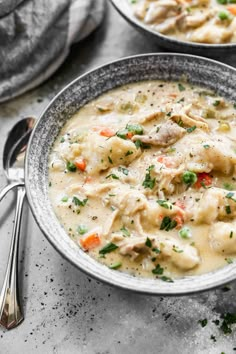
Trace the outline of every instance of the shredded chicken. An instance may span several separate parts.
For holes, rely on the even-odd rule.
[[[168,121],[160,126],[161,127],[155,128],[155,132],[151,132],[147,135],[135,135],[132,139],[133,141],[140,140],[141,142],[159,146],[168,146],[173,144],[179,139],[186,133],[186,130],[182,128],[177,124],[169,120]]]

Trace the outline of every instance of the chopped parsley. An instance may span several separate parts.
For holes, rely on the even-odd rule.
[[[205,319],[197,321],[200,323],[202,327],[205,327],[207,325],[208,321],[207,319]]]
[[[155,247],[156,248],[152,248],[152,251],[158,254],[162,253],[161,252],[161,250],[159,248]]]
[[[232,185],[229,183],[227,182],[223,184],[224,189],[225,189],[230,191],[234,189]]]
[[[173,245],[173,246],[172,250],[177,253],[182,253],[185,252],[177,247],[178,246]]]
[[[117,269],[121,267],[122,265],[122,263],[121,262],[117,262],[109,266],[110,269]]]
[[[228,264],[232,264],[233,262],[234,261],[230,258],[225,258],[225,260]]]
[[[210,145],[206,144],[202,146],[206,149],[209,149],[210,147]]]
[[[142,142],[142,141],[138,139],[135,141],[135,145],[137,149],[140,148],[146,149],[150,149],[152,147],[150,145]]]
[[[152,271],[153,274],[158,275],[162,275],[164,272],[164,268],[161,267],[160,264],[157,264],[157,265]]]
[[[229,238],[232,238],[233,236],[233,231],[231,231],[230,234]]]
[[[113,164],[113,162],[110,156],[108,156],[108,159],[109,163]]]
[[[180,92],[184,91],[187,89],[180,83],[178,83],[178,88]]]
[[[226,205],[225,208],[226,214],[231,214],[231,209],[230,205]]]
[[[165,200],[157,200],[157,203],[162,207],[166,209],[172,209],[172,204]]]
[[[119,247],[115,244],[110,242],[101,249],[100,248],[99,254],[104,255],[113,251],[117,249]]]
[[[165,276],[161,276],[160,278],[161,280],[166,282],[173,283],[174,282],[172,278]]]
[[[146,173],[145,178],[142,184],[143,187],[144,185],[144,188],[148,188],[153,189],[155,185],[156,181],[156,178],[151,178],[150,172],[154,169],[154,165],[149,166],[146,170],[148,172]]]
[[[77,206],[85,206],[88,200],[87,198],[86,198],[82,200],[81,200],[75,196],[73,196],[72,202]]]
[[[132,155],[133,153],[133,151],[132,150],[128,150],[125,155],[126,156]]]
[[[221,100],[216,100],[213,102],[213,106],[217,107],[218,105],[219,107],[220,101]]]
[[[188,133],[192,133],[197,127],[195,125],[191,127],[186,129],[186,130]]]
[[[177,222],[176,220],[172,220],[170,217],[166,216],[165,216],[162,221],[160,228],[160,230],[164,230],[168,231],[173,229],[177,226]]]
[[[150,239],[147,237],[145,244],[147,247],[151,248],[152,247],[152,243]]]
[[[230,325],[235,324],[236,324],[236,314],[232,313],[227,313],[225,314],[224,314],[220,317],[224,320],[223,321],[220,328],[223,332],[225,334],[230,334],[232,333],[232,329],[231,329]]]
[[[119,166],[118,171],[120,171],[125,175],[127,176],[129,174],[129,170],[126,168],[120,167]]]
[[[234,199],[233,196],[234,198],[234,193],[233,192],[229,192],[226,196],[226,198],[233,200],[235,203],[236,201],[235,197]]]
[[[122,231],[123,235],[127,237],[131,236],[130,235],[130,233],[128,229],[124,226],[119,230]]]
[[[112,173],[113,174],[109,174],[109,175],[105,177],[107,179],[111,177],[113,179],[118,179],[120,178],[116,175]]]

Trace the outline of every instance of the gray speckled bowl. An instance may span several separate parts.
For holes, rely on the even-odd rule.
[[[218,62],[199,57],[177,54],[166,54],[150,54],[131,57],[119,60],[98,68],[78,78],[60,92],[47,107],[39,119],[33,131],[27,152],[26,161],[26,188],[29,203],[34,216],[40,228],[55,248],[67,259],[77,267],[98,279],[107,283],[131,290],[149,294],[164,294],[169,295],[186,294],[204,290],[221,285],[236,278],[236,262],[214,272],[199,276],[187,277],[177,280],[173,283],[168,283],[158,280],[134,277],[127,274],[112,270],[93,259],[79,248],[67,235],[54,213],[48,195],[48,158],[55,139],[66,121],[83,105],[106,91],[121,85],[142,80],[162,79],[167,80],[179,80],[184,74],[190,83],[196,84],[207,88],[216,90],[218,93],[231,100],[236,101],[236,70]]]
[[[236,54],[236,43],[219,44],[204,44],[178,40],[166,35],[157,32],[147,25],[143,23],[134,16],[132,12],[132,9],[128,1],[129,0],[109,0],[114,6],[119,13],[132,25],[147,36],[149,38],[154,41],[159,45],[163,47],[174,51],[194,54],[201,55],[209,57],[220,57],[224,55]]]

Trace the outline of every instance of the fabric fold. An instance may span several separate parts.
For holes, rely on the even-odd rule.
[[[6,12],[0,19],[0,102],[5,101],[29,90],[40,84],[55,72],[65,59],[69,52],[70,45],[84,38],[92,32],[100,23],[103,17],[105,4],[103,0],[23,0],[14,0],[10,1],[9,5],[13,11],[7,12],[7,4],[9,0],[0,0],[0,14]]]

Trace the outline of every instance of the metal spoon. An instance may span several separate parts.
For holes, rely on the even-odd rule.
[[[30,117],[31,118],[26,118],[17,123],[10,132],[5,145],[3,155],[3,167],[9,183],[0,193],[0,201],[6,194],[10,190],[17,187],[17,198],[15,216],[15,220],[6,272],[0,297],[0,324],[6,328],[9,329],[16,327],[24,318],[20,307],[18,287],[18,251],[20,231],[22,212],[23,203],[25,195],[24,178],[24,156],[29,138],[35,121],[35,119]]]

